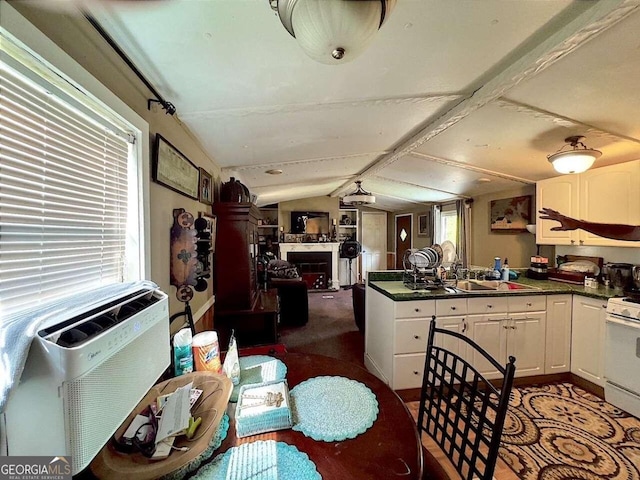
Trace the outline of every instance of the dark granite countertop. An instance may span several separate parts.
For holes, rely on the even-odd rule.
[[[550,280],[533,280],[522,275],[514,282],[537,288],[533,290],[510,290],[506,291],[498,290],[475,292],[448,292],[444,289],[430,290],[413,290],[402,285],[402,271],[380,271],[376,272],[368,272],[368,285],[388,297],[395,301],[403,301],[437,299],[470,298],[481,296],[541,295],[558,294],[576,294],[592,298],[605,299],[617,296],[622,296],[622,293],[613,289],[600,286],[596,289],[592,288],[586,288],[582,285],[578,285]]]

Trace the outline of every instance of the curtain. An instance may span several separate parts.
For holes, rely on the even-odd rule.
[[[457,225],[457,252],[459,260],[462,264],[463,267],[468,268],[469,264],[470,245],[471,239],[470,235],[471,215],[471,208],[472,202],[465,200],[456,200],[456,208],[458,220]]]
[[[432,243],[439,243],[440,239],[442,235],[441,214],[441,205],[434,205],[432,208],[432,227],[431,225],[432,240],[431,238]]]

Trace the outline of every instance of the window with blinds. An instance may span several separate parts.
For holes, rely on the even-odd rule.
[[[127,219],[132,209],[131,200],[138,198],[130,190],[138,183],[130,178],[130,173],[135,165],[131,134],[104,120],[98,121],[62,95],[57,95],[55,86],[49,89],[46,81],[36,81],[0,60],[0,313],[4,316],[55,298],[66,296],[103,285],[133,279],[125,272],[130,248],[131,224]]]

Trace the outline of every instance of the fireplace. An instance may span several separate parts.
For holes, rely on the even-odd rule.
[[[328,281],[331,277],[331,262],[332,260],[330,252],[289,252],[287,260],[296,266],[303,279],[307,284],[310,289],[327,289],[328,285]]]
[[[311,288],[327,288],[335,290],[339,290],[338,265],[338,257],[339,243],[335,242],[328,242],[324,243],[279,243],[280,254],[280,258],[298,266],[300,273]]]

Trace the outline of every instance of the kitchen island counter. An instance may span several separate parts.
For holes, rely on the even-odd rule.
[[[575,294],[588,297],[607,300],[612,297],[623,296],[622,292],[600,286],[596,288],[587,288],[582,285],[573,284],[549,280],[533,280],[522,275],[512,282],[535,287],[535,290],[524,289],[520,290],[493,290],[469,292],[447,290],[443,289],[431,290],[422,289],[418,290],[413,290],[403,285],[401,271],[377,271],[368,273],[368,286],[395,301],[404,301],[438,299],[486,297],[521,295],[542,295],[565,294]]]

